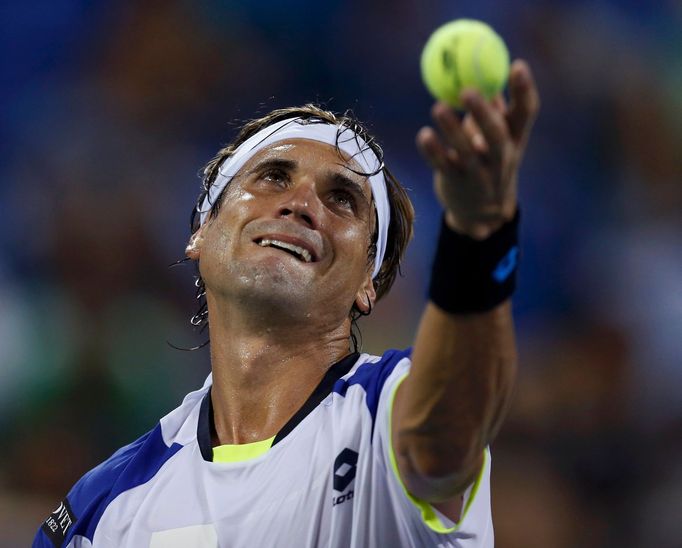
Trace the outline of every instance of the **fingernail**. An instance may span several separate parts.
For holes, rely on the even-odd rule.
[[[481,149],[485,147],[486,145],[484,138],[479,134],[474,134],[472,138],[472,142],[475,147]]]
[[[528,80],[528,75],[526,71],[522,69],[517,71],[516,76],[517,83],[521,84],[525,84]]]

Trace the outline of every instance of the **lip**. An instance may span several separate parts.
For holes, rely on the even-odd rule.
[[[306,250],[310,253],[311,259],[310,264],[318,261],[321,254],[320,253],[311,242],[302,239],[288,234],[278,233],[272,232],[274,233],[265,233],[253,239],[253,242],[257,244],[264,239],[277,240],[300,247]]]

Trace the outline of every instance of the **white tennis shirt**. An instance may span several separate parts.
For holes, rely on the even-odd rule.
[[[212,414],[210,398],[211,376],[200,390],[192,392],[150,432],[122,449],[82,478],[42,525],[34,540],[34,547],[158,548],[327,547],[331,548],[444,547],[493,547],[493,535],[490,504],[490,456],[487,450],[480,476],[465,494],[462,518],[456,524],[429,505],[408,495],[397,474],[390,439],[390,412],[395,390],[410,369],[409,351],[390,351],[381,357],[353,354],[333,366],[305,405],[275,437],[271,446],[256,456],[244,456],[232,462],[214,462],[210,433]]]

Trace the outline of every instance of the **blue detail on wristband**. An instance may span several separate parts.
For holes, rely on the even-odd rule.
[[[517,267],[518,262],[519,250],[519,246],[514,246],[509,251],[500,261],[493,272],[492,275],[496,282],[501,283],[507,280]]]

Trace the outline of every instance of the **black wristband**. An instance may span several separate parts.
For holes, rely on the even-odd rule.
[[[520,213],[518,209],[514,218],[484,240],[478,240],[451,230],[443,218],[435,260],[433,264],[429,293],[430,300],[446,312],[458,314],[484,312],[493,309],[511,296],[516,286],[516,275],[519,257],[518,232]]]

